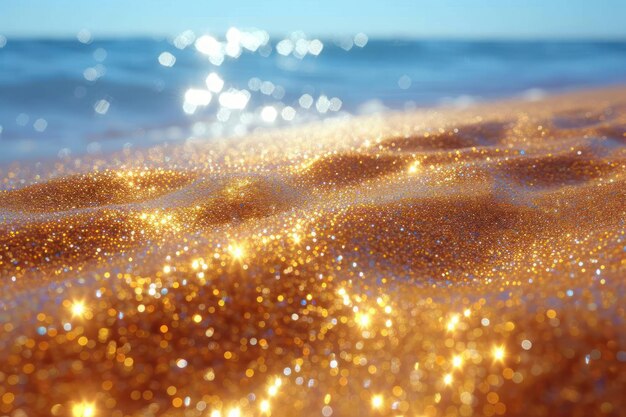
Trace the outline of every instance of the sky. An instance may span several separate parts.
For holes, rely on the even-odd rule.
[[[199,33],[223,33],[230,27],[265,29],[272,34],[284,34],[301,29],[309,35],[331,37],[363,32],[372,37],[514,39],[626,39],[626,0],[260,0],[256,1],[238,0],[220,1],[202,0],[0,0],[0,35],[8,37],[69,37],[86,28],[96,37],[157,36],[172,36],[189,29]]]

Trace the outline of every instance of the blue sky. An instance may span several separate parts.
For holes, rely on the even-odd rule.
[[[422,38],[613,38],[626,39],[626,0],[360,0],[259,0],[254,2],[242,0],[218,1],[202,0],[0,0],[0,34],[9,37],[56,37],[73,36],[82,28],[88,29],[97,37],[151,35],[173,35],[187,29],[202,32],[223,33],[229,26],[262,28],[273,34],[283,34],[295,30],[303,30],[309,35],[329,36],[364,32],[373,37],[389,37],[398,36]]]

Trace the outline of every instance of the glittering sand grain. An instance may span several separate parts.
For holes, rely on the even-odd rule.
[[[512,102],[483,105],[464,110],[432,110],[341,121],[257,134],[237,140],[201,142],[39,164],[16,164],[0,169],[0,402],[1,416],[327,416],[493,416],[623,416],[626,387],[625,279],[626,275],[626,89],[617,88],[553,97],[536,103]]]

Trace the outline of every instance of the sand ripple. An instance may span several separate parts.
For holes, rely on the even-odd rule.
[[[619,415],[626,405],[626,336],[623,331],[626,264],[626,90],[614,89],[552,98],[538,103],[510,102],[459,110],[434,110],[353,120],[257,134],[237,140],[194,143],[90,159],[5,167],[0,172],[4,190],[0,194],[0,409],[3,415],[76,415],[77,405],[96,406],[98,416],[193,416],[234,413],[286,415],[426,415],[430,416],[509,415]]]

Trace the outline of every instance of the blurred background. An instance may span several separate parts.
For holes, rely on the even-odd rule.
[[[536,101],[553,92],[626,83],[626,2],[619,0],[580,1],[573,0],[375,1],[289,1],[239,2],[139,0],[82,1],[4,0],[0,4],[0,163],[29,159],[57,158],[165,143],[245,135],[251,131],[362,114],[444,105],[465,107],[481,101],[507,97]]]

